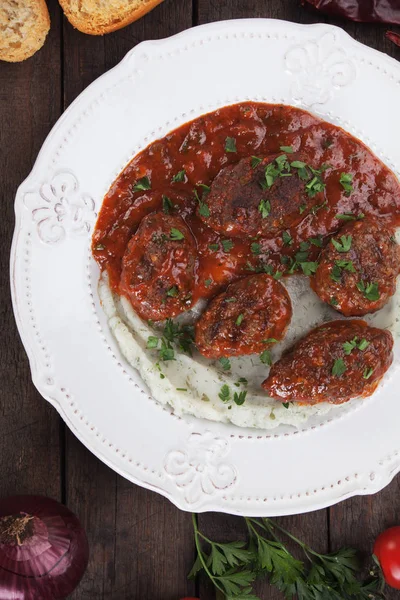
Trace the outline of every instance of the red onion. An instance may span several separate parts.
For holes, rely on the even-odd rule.
[[[400,34],[392,31],[387,31],[386,33],[386,37],[398,46],[400,46]]]
[[[54,500],[40,496],[15,496],[0,500],[0,600],[60,600],[65,598],[75,589],[87,567],[89,551],[87,537],[77,517],[67,508]]]

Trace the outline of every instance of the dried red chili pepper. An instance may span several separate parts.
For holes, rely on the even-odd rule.
[[[400,0],[302,0],[308,2],[317,9],[331,15],[348,19],[353,21],[366,22],[382,22],[394,24],[400,24]],[[398,38],[398,33],[394,35]]]
[[[394,43],[400,47],[400,34],[396,33],[392,31],[387,31],[386,33],[386,37]]]

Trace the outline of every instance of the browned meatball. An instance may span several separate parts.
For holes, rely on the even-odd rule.
[[[390,332],[369,326],[362,320],[342,320],[327,323],[316,328],[298,342],[278,361],[272,366],[269,376],[263,383],[263,387],[272,398],[285,402],[293,401],[303,404],[316,404],[320,402],[327,402],[338,404],[345,402],[355,397],[365,397],[372,394],[392,361],[393,338]]]
[[[194,273],[196,258],[195,242],[190,231],[181,217],[169,215],[159,212],[147,215],[142,221],[136,233],[132,237],[123,258],[120,291],[128,297],[137,313],[144,319],[161,320],[174,316],[190,308],[192,304],[192,292],[194,285]]]
[[[316,192],[318,185],[307,192],[306,185],[314,177],[310,169],[301,171],[289,165],[299,164],[299,157],[282,155],[274,155],[263,159],[254,167],[254,157],[244,158],[237,163],[223,168],[212,183],[210,192],[206,199],[208,211],[199,210],[199,216],[211,227],[218,232],[231,237],[249,237],[276,234],[285,229],[297,225],[312,206],[324,203],[324,191]]]
[[[394,231],[377,220],[366,219],[359,221],[354,221],[345,225],[337,235],[333,237],[322,253],[317,271],[311,283],[312,287],[322,300],[329,303],[337,310],[346,316],[356,316],[374,312],[382,308],[396,290],[396,278],[400,271],[400,252],[394,236]]]
[[[247,277],[229,285],[225,291],[213,299],[197,323],[195,333],[195,342],[200,352],[208,358],[216,358],[248,354],[259,353],[268,348],[271,343],[270,339],[278,340],[282,339],[292,316],[292,310],[290,298],[284,286],[268,274],[258,274]]]

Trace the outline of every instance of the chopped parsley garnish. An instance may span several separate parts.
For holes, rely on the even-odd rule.
[[[344,374],[347,369],[346,365],[342,358],[341,360],[341,358],[335,360],[332,369],[332,375],[339,377]]]
[[[283,275],[283,272],[277,271],[273,274],[273,278],[276,280],[280,280]]]
[[[338,267],[347,271],[355,273],[356,271],[356,269],[355,269],[352,261],[350,260],[338,260],[337,259],[336,264]]]
[[[350,196],[350,195],[353,190],[352,181],[354,176],[350,173],[341,173],[340,179],[340,183],[345,191],[345,196]]]
[[[254,241],[251,245],[251,251],[252,253],[257,255],[261,254],[261,246],[259,243],[255,242]]]
[[[252,156],[251,159],[251,166],[253,169],[257,167],[262,161],[262,159],[255,156]]]
[[[195,192],[195,197],[198,202],[199,206],[199,214],[204,217],[207,218],[211,215],[210,214],[209,208],[206,202],[204,202],[204,198],[206,194],[207,193],[203,193],[203,195],[201,199],[196,189]]]
[[[97,245],[96,243],[95,250],[97,251],[101,251],[105,249],[105,246],[103,244],[99,243]]]
[[[174,182],[184,182],[185,180],[185,176],[186,174],[184,169],[180,171],[175,175],[173,176],[171,181]]]
[[[236,320],[235,323],[238,326],[240,326],[244,318],[244,315],[243,314],[239,314],[239,315]]]
[[[187,388],[176,388],[177,391],[187,392]]]
[[[360,220],[364,218],[366,216],[362,213],[357,214],[359,215],[355,215],[352,213],[344,213],[340,214],[336,214],[336,219],[345,221]]]
[[[350,235],[347,236],[343,235],[340,238],[341,242],[336,241],[333,237],[331,240],[331,242],[338,252],[343,253],[347,252],[350,250],[352,242],[352,236]]]
[[[163,211],[165,214],[169,214],[170,212],[174,207],[173,203],[171,201],[167,196],[163,195],[162,198],[162,203]]]
[[[363,377],[363,378],[367,380],[368,379],[371,377],[374,371],[374,369],[372,368],[367,368],[364,370]]]
[[[301,267],[303,271],[304,275],[310,276],[316,273],[316,271],[318,267],[318,263],[316,262],[301,262]]]
[[[208,287],[212,284],[213,280],[211,279],[207,279],[204,281],[205,287],[209,288]]]
[[[231,153],[236,153],[237,151],[236,146],[236,142],[235,138],[231,137],[227,137],[225,140],[225,151]]]
[[[145,191],[151,189],[151,183],[148,177],[146,176],[141,178],[137,181],[133,187],[134,192],[135,191]]]
[[[330,276],[331,279],[336,282],[340,282],[342,273],[341,268],[336,264],[334,264],[331,271]]]
[[[306,241],[302,241],[300,244],[300,251],[308,251],[310,247],[310,243]]]
[[[242,391],[238,393],[236,392],[234,392],[233,400],[236,405],[240,406],[244,404],[247,395],[247,391]]]
[[[224,384],[221,388],[220,392],[218,395],[222,402],[226,403],[229,401],[230,397],[230,390],[228,386],[229,385]]]
[[[308,195],[310,198],[314,197],[317,193],[322,192],[325,188],[326,186],[321,177],[321,173],[315,171],[316,174],[314,176],[311,180],[311,181],[306,184],[306,191]],[[323,206],[322,204],[321,207]]]
[[[246,378],[240,377],[236,383],[235,381],[234,385],[237,387],[240,387],[241,384],[246,385],[248,384],[248,380]]]
[[[293,147],[291,146],[280,146],[280,149],[282,152],[289,153],[289,154],[294,152]]]
[[[311,209],[311,213],[314,215],[316,215],[316,214],[320,209],[324,208],[328,205],[328,201],[326,199],[324,202],[318,205],[313,206]]]
[[[272,364],[272,360],[271,353],[270,351],[266,349],[261,353],[259,357],[261,362],[266,365],[271,366]]]
[[[369,342],[364,338],[360,341],[359,342],[357,337],[354,337],[351,341],[345,342],[343,344],[343,348],[346,354],[349,356],[354,349],[360,349],[358,350],[363,351],[369,346]]]
[[[303,214],[307,207],[305,204],[301,204],[303,205],[300,205],[299,209],[299,213],[302,214]]]
[[[201,183],[197,185],[199,186],[198,187],[202,188],[203,192],[203,197],[208,194],[211,190],[211,187],[205,184]]]
[[[219,247],[219,245],[215,243],[216,244],[209,244],[208,247],[211,251],[216,252],[214,251],[218,251]]]
[[[310,243],[315,246],[321,248],[323,247],[323,241],[322,236],[319,236],[315,238],[310,238]]]
[[[168,290],[166,295],[169,297],[177,297],[179,293],[178,287],[177,286],[173,286]]]
[[[326,139],[322,141],[322,147],[323,149],[327,149],[333,144],[333,140],[330,138],[326,138]]]
[[[233,241],[228,239],[229,240],[222,240],[221,242],[224,252],[228,252],[234,247],[234,243]]]
[[[236,298],[234,297],[229,297],[231,298],[226,298],[224,301],[228,303],[235,302],[236,302]]]
[[[288,402],[284,403],[282,403],[282,406],[286,409],[288,409],[290,405],[290,403]]]
[[[261,214],[262,218],[265,218],[269,216],[271,210],[271,206],[269,200],[262,199],[259,204],[258,209]]]
[[[359,291],[363,293],[364,297],[371,301],[375,301],[379,300],[380,296],[379,288],[377,283],[366,283],[363,281],[361,281],[356,284]]]
[[[221,357],[219,360],[219,363],[223,370],[227,371],[231,369],[231,364],[229,359],[225,357]]]
[[[154,349],[158,347],[159,339],[158,337],[153,336],[149,336],[147,340],[147,348],[150,349]]]
[[[279,341],[275,338],[268,338],[263,340],[262,339],[262,343],[269,344],[276,343]]]
[[[171,228],[170,233],[170,239],[174,241],[179,241],[183,240],[185,236],[184,235],[181,231],[175,228]]]
[[[338,301],[335,297],[331,297],[330,302],[330,303],[332,306],[336,306],[338,305]]]
[[[166,361],[171,360],[175,360],[174,351],[174,349],[168,345],[168,343],[163,339],[161,339],[161,347],[159,351],[159,356],[160,360]]]
[[[289,246],[293,244],[293,240],[289,232],[283,230],[282,237],[284,245]]]

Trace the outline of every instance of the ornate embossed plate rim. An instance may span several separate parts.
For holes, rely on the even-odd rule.
[[[136,465],[140,471],[139,477],[128,465],[134,461],[129,457],[126,470],[117,465],[109,449],[113,447],[113,452],[125,452],[117,448],[108,440],[103,439],[100,444],[90,438],[90,432],[97,437],[99,433],[82,414],[80,420],[85,427],[74,421],[64,409],[60,399],[52,396],[42,385],[39,380],[35,358],[35,351],[31,348],[26,335],[25,324],[19,314],[17,294],[14,288],[13,275],[19,236],[19,220],[18,191],[16,204],[17,222],[11,257],[12,287],[14,308],[20,333],[28,352],[34,381],[42,395],[53,404],[75,434],[89,449],[116,471],[135,482],[161,493],[168,497],[181,508],[190,510],[193,506],[198,510],[218,510],[228,512],[252,514],[285,514],[316,509],[358,493],[368,493],[381,488],[390,480],[399,469],[398,452],[394,451],[392,455],[380,461],[375,470],[380,471],[381,477],[376,477],[373,472],[368,477],[349,476],[342,478],[349,483],[337,482],[328,486],[336,491],[326,498],[325,487],[315,491],[315,496],[319,495],[311,505],[306,501],[309,492],[300,492],[294,495],[304,498],[304,502],[287,503],[289,498],[280,504],[278,497],[272,499],[272,506],[266,498],[259,497],[247,498],[245,492],[235,496],[220,495],[215,501],[212,497],[213,493],[208,487],[216,469],[222,468],[223,472],[220,480],[215,479],[212,487],[221,491],[235,485],[237,478],[235,467],[226,462],[222,463],[218,458],[226,456],[225,442],[216,435],[210,438],[212,450],[200,459],[201,438],[209,435],[207,424],[196,428],[204,432],[193,431],[193,422],[189,427],[187,433],[187,444],[184,450],[172,450],[166,454],[165,465],[159,465],[176,483],[178,491],[183,489],[183,494],[162,488],[163,473],[154,469],[150,470],[136,461]],[[247,30],[244,36],[251,37],[255,35],[251,31],[252,25],[259,35],[261,23],[267,37],[268,25],[273,31],[276,21],[260,20],[248,20],[217,23],[196,28],[196,33],[204,30],[204,39],[208,33],[222,32],[217,37],[223,41],[224,28],[230,29],[235,28]],[[34,179],[42,161],[49,150],[51,141],[67,120],[73,109],[82,104],[88,110],[83,101],[91,97],[89,90],[94,93],[101,89],[100,78],[74,102],[58,122],[44,144],[31,174],[21,187]],[[324,25],[303,26],[285,22],[288,31],[308,30],[322,36],[330,32],[336,33],[349,41],[349,48],[366,50],[363,46],[350,38],[342,30]],[[169,44],[186,38],[190,41],[190,30],[170,39],[142,44],[130,52],[124,60],[113,70],[123,72],[124,65],[128,68],[128,61],[148,45],[161,47],[165,53]],[[384,62],[389,71],[391,66],[398,69],[398,65],[391,59],[374,51],[368,50]],[[190,467],[189,480],[185,478],[188,468],[182,473],[179,465],[187,461]],[[205,501],[200,506],[197,505],[197,493],[200,488]],[[195,443],[195,456],[190,458],[189,447]],[[68,390],[60,388],[66,399],[71,399]],[[155,484],[150,474],[160,478],[160,485]],[[205,466],[207,471],[205,476],[198,474],[204,471]],[[286,35],[286,39],[294,39],[295,36]],[[383,468],[384,463],[390,463],[390,467]],[[143,474],[149,471],[149,479]],[[59,149],[55,147],[54,151],[56,156]],[[315,34],[311,42],[316,43]],[[91,102],[99,102],[95,97]],[[258,508],[264,504],[267,508]]]

